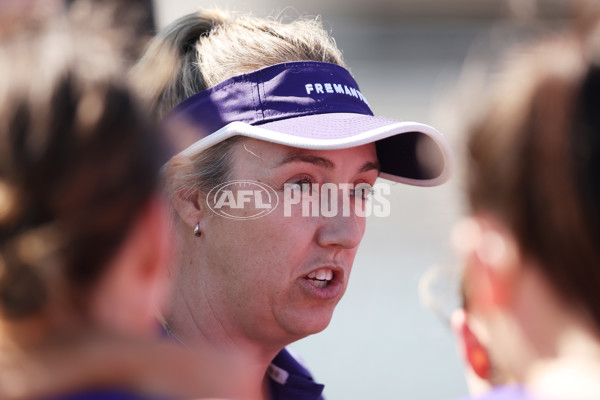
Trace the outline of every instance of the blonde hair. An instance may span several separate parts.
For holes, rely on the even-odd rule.
[[[247,15],[234,15],[220,10],[210,9],[187,15],[177,19],[160,32],[150,44],[147,51],[133,71],[134,80],[141,91],[150,101],[157,118],[161,118],[177,104],[196,93],[213,86],[229,78],[278,63],[309,60],[334,63],[346,67],[341,52],[337,47],[334,40],[323,28],[319,18],[307,19],[300,19],[287,23],[274,19],[263,19]],[[157,67],[161,70],[157,80]]]
[[[174,21],[152,40],[145,54],[132,71],[133,82],[139,89],[142,96],[148,100],[155,117],[159,119],[182,101],[229,78],[278,63],[298,61],[318,61],[332,63],[346,67],[341,52],[337,47],[334,40],[323,28],[319,18],[300,19],[287,23],[274,19],[263,19],[247,15],[234,15],[220,10],[212,9],[189,14]],[[181,192],[191,194],[195,188],[205,192],[230,178],[231,155],[234,145],[242,141],[242,137],[234,137],[197,155],[192,158],[193,168],[189,168],[184,164],[178,165],[176,173],[170,175],[171,181],[166,184],[171,194]]]

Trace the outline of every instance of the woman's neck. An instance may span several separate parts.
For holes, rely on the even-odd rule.
[[[573,326],[566,329],[557,340],[556,357],[538,360],[533,366],[527,378],[528,385],[534,393],[538,394],[540,398],[555,399],[583,399],[600,398],[600,339],[589,330],[580,326]]]
[[[236,367],[229,370],[235,370],[235,374],[230,374],[230,381],[233,386],[239,382],[238,392],[244,393],[244,398],[252,400],[265,400],[270,398],[267,370],[273,359],[284,346],[267,346],[263,343],[246,339],[243,334],[237,335],[226,329],[219,322],[214,320],[208,315],[202,318],[202,324],[196,323],[192,313],[184,312],[185,308],[179,308],[177,313],[172,313],[162,322],[165,332],[185,348],[198,351],[207,351],[217,358],[228,360]]]
[[[551,284],[539,273],[537,268],[529,268],[529,285],[525,285],[522,303],[527,304],[521,307],[521,325],[526,328],[526,334],[532,344],[536,349],[537,356],[528,367],[524,382],[541,398],[561,398],[579,399],[600,398],[600,335],[595,323],[589,314],[581,307],[565,302],[561,296],[557,295]]]

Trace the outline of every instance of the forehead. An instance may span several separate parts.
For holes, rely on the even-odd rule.
[[[368,162],[377,164],[377,157],[374,143],[366,144],[361,146],[344,149],[330,150],[317,150],[297,148],[245,137],[238,145],[234,152],[234,157],[236,164],[249,162],[256,163],[268,168],[276,168],[294,162],[309,161],[318,166],[330,169],[341,167],[350,167],[354,164],[361,165]],[[319,160],[325,161],[329,162],[319,162]]]

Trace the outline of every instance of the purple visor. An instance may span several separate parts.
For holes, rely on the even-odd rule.
[[[230,137],[240,135],[294,147],[318,150],[341,149],[375,142],[383,178],[419,186],[435,186],[448,180],[451,172],[452,158],[449,146],[441,133],[429,126],[413,122],[404,122],[374,116],[365,97],[348,71],[342,67],[329,63],[304,61],[278,64],[228,79],[213,87],[193,95],[175,107],[165,118],[166,130],[181,153],[188,156],[196,154]]]

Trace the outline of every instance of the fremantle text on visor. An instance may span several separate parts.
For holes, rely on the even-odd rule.
[[[207,194],[206,201],[209,209],[216,214],[226,218],[242,220],[261,218],[268,215],[280,207],[282,208],[284,217],[300,216],[305,217],[323,217],[330,218],[342,216],[374,217],[388,217],[391,212],[389,197],[391,190],[390,184],[384,182],[371,185],[364,183],[356,185],[348,183],[337,184],[331,183],[320,184],[316,183],[290,183],[284,185],[283,191],[277,191],[265,183],[251,180],[234,180],[217,185]]]

